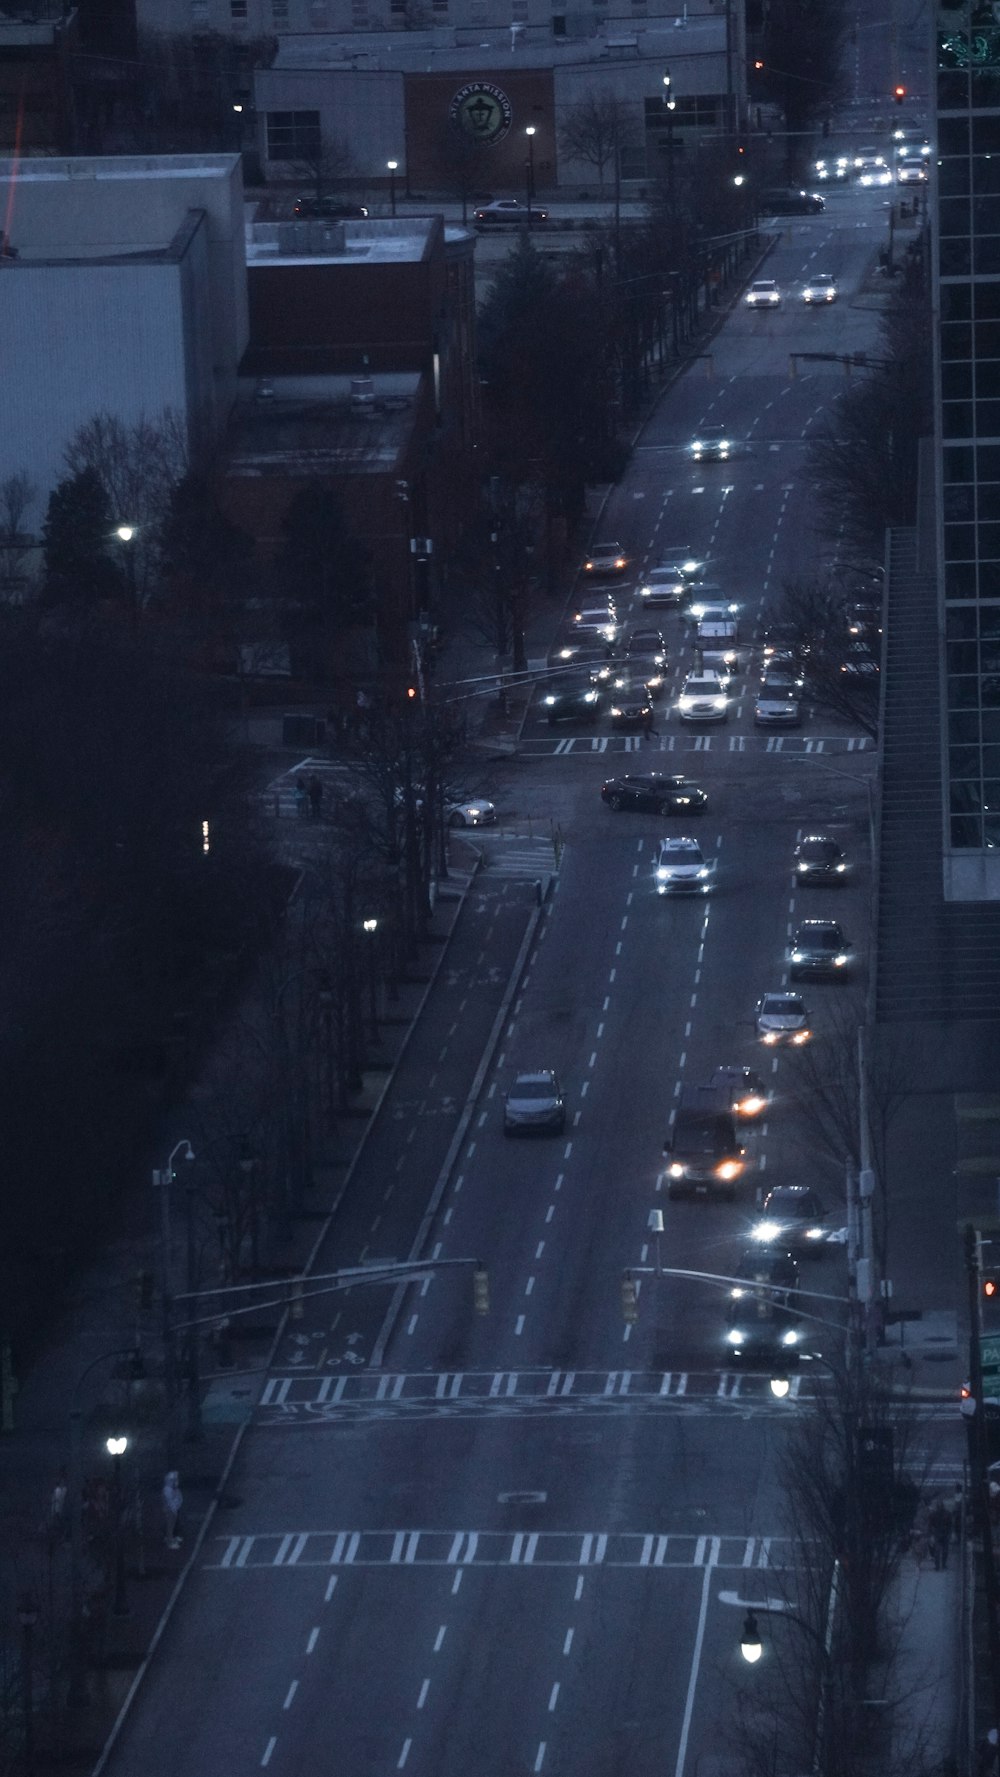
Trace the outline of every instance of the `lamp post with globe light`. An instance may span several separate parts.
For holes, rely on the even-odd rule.
[[[125,558],[128,589],[133,623],[138,621],[138,596],[135,552],[137,535],[137,527],[127,523],[121,523],[115,529],[114,534],[122,546]]]
[[[534,139],[536,132],[536,126],[530,124],[524,129],[528,142],[528,158],[526,164],[527,224],[530,230],[532,220],[532,206],[535,195],[534,160]]]
[[[399,162],[395,159],[388,159],[387,166],[390,178],[390,197],[391,214],[394,219],[397,213],[396,204],[396,176]]]
[[[128,1447],[128,1438],[124,1435],[110,1435],[105,1441],[107,1450],[113,1461],[113,1498],[115,1553],[115,1574],[113,1612],[117,1618],[129,1615],[125,1586],[124,1534],[124,1500],[122,1480],[122,1458]]]
[[[363,919],[363,929],[367,938],[369,990],[369,1010],[370,1040],[375,1044],[379,1038],[377,1002],[376,950],[379,921],[375,916]]]

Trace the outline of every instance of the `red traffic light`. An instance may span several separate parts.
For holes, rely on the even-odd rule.
[[[763,71],[764,67],[764,63],[762,59],[756,58],[753,64],[755,71]]]
[[[906,96],[906,90],[905,86],[901,84],[897,84],[892,91],[896,104],[902,104]]]
[[[1000,1281],[996,1276],[988,1275],[983,1279],[983,1292],[986,1297],[990,1299],[996,1297],[1000,1288]]]
[[[409,700],[416,699],[418,692],[416,686],[408,686],[406,695]]]

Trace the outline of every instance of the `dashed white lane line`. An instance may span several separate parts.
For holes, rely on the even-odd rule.
[[[628,921],[628,914],[622,916],[620,923],[620,930],[623,931],[626,929]]]
[[[568,1656],[571,1648],[574,1635],[574,1629],[568,1629],[564,1640],[563,1651],[564,1656]]]
[[[592,1068],[596,1065],[597,1056],[597,1052],[595,1051],[590,1054],[589,1067]]]
[[[320,1631],[318,1627],[314,1627],[311,1631],[307,1641],[305,1653],[310,1656],[314,1650],[319,1637]]]
[[[268,1742],[260,1762],[262,1767],[266,1767],[269,1763],[277,1743],[277,1736],[272,1736]]]
[[[586,1096],[589,1088],[589,1081],[584,1081],[581,1086],[581,1097]]]
[[[397,1769],[402,1769],[406,1764],[412,1744],[412,1738],[408,1736],[403,1745],[397,1764]]]
[[[418,1320],[418,1317],[415,1313],[411,1318],[407,1326],[407,1336],[412,1336],[415,1332]]]
[[[337,1584],[337,1576],[332,1576],[328,1582],[324,1598],[324,1602],[330,1602]]]
[[[559,1681],[555,1681],[552,1686],[548,1705],[549,1713],[555,1710],[560,1689],[560,1685]]]
[[[515,1336],[519,1336],[522,1334],[525,1322],[525,1317],[523,1313],[517,1317],[515,1328]]]
[[[574,1595],[574,1602],[578,1602],[582,1595],[584,1583],[584,1575],[578,1576],[576,1588]]]
[[[546,1241],[542,1240],[537,1243],[535,1258],[537,1260],[541,1258],[543,1254]]]
[[[444,1641],[446,1633],[446,1626],[442,1625],[439,1629],[433,1648],[434,1653],[438,1653]]]
[[[288,1711],[293,1701],[300,1682],[296,1679],[291,1682],[283,1704],[283,1709]]]
[[[606,996],[603,1004],[602,1011],[606,1014],[608,1010],[610,1005],[610,996]]]
[[[547,1210],[545,1218],[546,1224],[550,1223],[553,1217],[555,1207],[554,1205],[550,1205]]]
[[[534,1773],[540,1772],[543,1768],[546,1749],[546,1742],[542,1740],[539,1744],[533,1768]]]
[[[554,1186],[554,1190],[558,1192],[561,1188],[564,1181],[564,1174],[560,1172],[556,1177]]]
[[[614,983],[616,976],[616,971],[613,967],[609,973],[609,983]]]
[[[603,1036],[604,1026],[603,1020],[597,1025],[596,1038],[599,1039]]]
[[[463,1572],[459,1567],[455,1575],[451,1590],[453,1596],[457,1593],[460,1588],[462,1582]]]
[[[686,1022],[684,1035],[687,1040],[691,1037],[693,1025],[691,1020]]]
[[[422,1683],[416,1706],[418,1710],[424,1707],[429,1689],[429,1680],[425,1679]]]
[[[620,956],[622,952],[622,943],[619,939],[616,944],[616,949],[615,953]]]
[[[527,1279],[524,1292],[526,1296],[530,1296],[533,1291],[535,1280],[533,1275]]]

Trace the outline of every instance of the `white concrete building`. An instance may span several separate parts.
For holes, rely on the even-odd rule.
[[[37,530],[53,485],[66,473],[63,453],[75,430],[99,412],[109,412],[130,425],[172,408],[184,419],[193,456],[217,440],[234,404],[238,366],[248,341],[242,174],[236,155],[0,160],[0,209],[14,256],[0,259],[0,337],[3,341],[4,424],[0,431],[0,480],[23,470],[37,486],[38,498],[26,522]]]

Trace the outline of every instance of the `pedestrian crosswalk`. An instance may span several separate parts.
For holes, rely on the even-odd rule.
[[[408,1568],[431,1567],[647,1569],[779,1570],[793,1561],[795,1550],[791,1539],[781,1537],[610,1531],[575,1532],[456,1529],[386,1529],[292,1530],[216,1537],[205,1564],[208,1569],[237,1573],[255,1569]]]
[[[576,734],[556,739],[545,735],[527,735],[521,742],[521,751],[559,756],[594,754],[696,752],[774,754],[796,757],[871,753],[874,743],[866,736],[830,735],[826,736],[778,735],[722,731],[710,733],[674,732],[642,735],[606,735]]]

